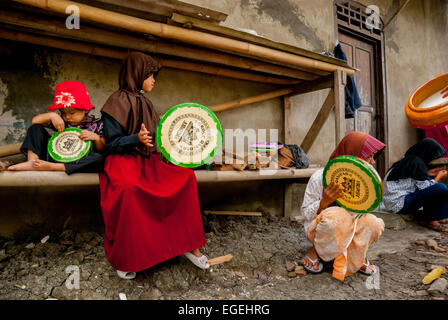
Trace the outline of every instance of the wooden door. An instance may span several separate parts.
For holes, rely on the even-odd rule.
[[[366,41],[360,40],[345,33],[339,31],[339,41],[346,56],[348,64],[360,70],[355,73],[355,82],[362,104],[360,108],[356,110],[354,118],[346,119],[346,133],[353,131],[359,131],[364,132],[378,138],[377,126],[376,121],[377,105],[375,87],[375,77],[376,73],[375,66],[375,50],[374,46]]]

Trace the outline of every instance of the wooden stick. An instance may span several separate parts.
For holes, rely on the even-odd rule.
[[[259,217],[263,215],[262,214],[261,212],[253,212],[235,211],[214,211],[204,210],[204,214],[208,215],[209,214],[220,215],[224,215],[243,216],[255,216]]]
[[[63,22],[53,19],[41,19],[25,14],[6,10],[0,13],[0,21],[12,25],[35,29],[47,34],[60,36],[68,38],[108,45],[154,53],[177,56],[194,60],[221,64],[239,68],[284,76],[306,80],[312,80],[317,78],[317,75],[272,64],[213,51],[193,48],[177,44],[149,40],[90,27],[83,25],[82,32],[77,32],[66,28]]]
[[[0,30],[0,38],[16,41],[29,43],[78,52],[106,57],[122,60],[127,56],[127,51],[108,48],[90,44],[40,36],[20,32],[5,30]],[[278,84],[295,84],[299,81],[297,80],[257,74],[223,68],[210,65],[206,65],[192,62],[183,61],[179,61],[171,59],[159,58],[160,62],[166,67],[203,73],[231,78],[256,82]]]
[[[283,140],[285,144],[293,144],[293,139],[292,130],[293,122],[292,113],[291,98],[289,95],[285,95],[284,97],[283,95],[283,114],[284,136],[284,140]]]
[[[18,143],[16,144],[12,144],[8,145],[0,146],[0,157],[3,157],[18,154],[20,153],[20,148],[22,144],[23,143]]]
[[[390,24],[393,20],[404,7],[408,4],[410,0],[406,0],[393,15],[384,25],[382,31],[384,32],[386,29]]]
[[[204,47],[237,53],[248,54],[256,58],[268,59],[274,61],[293,65],[301,67],[306,67],[331,72],[338,70],[343,70],[349,75],[353,75],[355,71],[353,68],[343,67],[290,53],[257,45],[242,41],[193,30],[187,30],[183,28],[146,20],[118,13],[75,2],[62,0],[13,0],[13,1],[32,6],[41,8],[45,10],[66,14],[66,8],[71,5],[76,5],[80,10],[82,20],[84,19],[106,24],[112,26],[137,32],[150,34],[164,38],[176,40]]]
[[[224,262],[228,262],[232,260],[233,256],[231,254],[227,254],[227,255],[214,258],[208,260],[210,266],[211,266],[224,263]]]
[[[345,72],[340,70],[334,71],[334,87],[335,119],[335,130],[336,146],[340,142],[345,135],[346,126],[345,123],[345,96],[346,76]]]
[[[306,154],[310,149],[316,138],[326,121],[334,106],[334,89],[331,89],[319,112],[314,121],[303,141],[301,147]]]

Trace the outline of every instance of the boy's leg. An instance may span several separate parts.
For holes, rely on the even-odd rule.
[[[98,173],[103,171],[105,158],[103,155],[97,152],[90,152],[89,155],[81,159],[75,163],[65,163],[65,170],[67,174],[71,174],[76,172],[91,173]]]
[[[9,167],[8,170],[15,171],[32,170],[36,170],[33,166],[34,162],[39,159],[46,159],[47,155],[47,146],[50,136],[43,126],[39,124],[33,124],[27,131],[26,137],[20,149],[27,157],[27,161],[22,163],[17,164]]]

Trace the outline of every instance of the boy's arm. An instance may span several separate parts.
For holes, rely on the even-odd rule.
[[[51,119],[53,112],[49,112],[47,113],[39,114],[33,117],[32,120],[32,124],[40,124],[45,126],[49,126],[51,123]]]
[[[106,143],[105,138],[92,131],[90,131],[86,129],[84,129],[79,136],[80,139],[84,141],[93,141],[96,150],[101,152],[105,149]]]
[[[99,138],[94,141],[96,150],[101,152],[102,151],[105,149],[106,143],[105,138],[100,136],[99,137]]]
[[[54,112],[47,112],[49,113],[45,113],[37,115],[32,119],[32,124],[40,124],[44,126],[49,127],[52,123],[53,125],[57,131],[62,132],[65,128],[65,124],[61,116]]]

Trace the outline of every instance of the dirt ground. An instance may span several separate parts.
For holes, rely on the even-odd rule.
[[[66,229],[62,234],[51,233],[46,243],[40,243],[46,234],[20,240],[0,239],[0,299],[120,299],[120,293],[124,293],[128,300],[137,299],[165,300],[176,299],[236,299],[259,299],[290,300],[319,299],[447,299],[445,292],[428,294],[429,285],[422,284],[422,279],[435,265],[448,266],[448,255],[444,250],[448,245],[448,236],[419,226],[398,216],[388,216],[385,231],[379,241],[368,250],[371,261],[381,269],[375,279],[358,273],[341,282],[331,277],[331,263],[326,264],[323,274],[289,277],[285,266],[286,262],[300,265],[301,259],[309,248],[301,223],[286,220],[261,217],[246,217],[208,216],[204,224],[207,242],[203,250],[210,258],[232,253],[233,259],[229,262],[214,266],[207,270],[200,270],[183,257],[177,257],[139,273],[135,280],[121,280],[105,257],[102,235],[94,232],[78,233]],[[76,277],[76,270],[79,270],[79,289],[70,285]],[[435,247],[431,240],[438,242]]]

